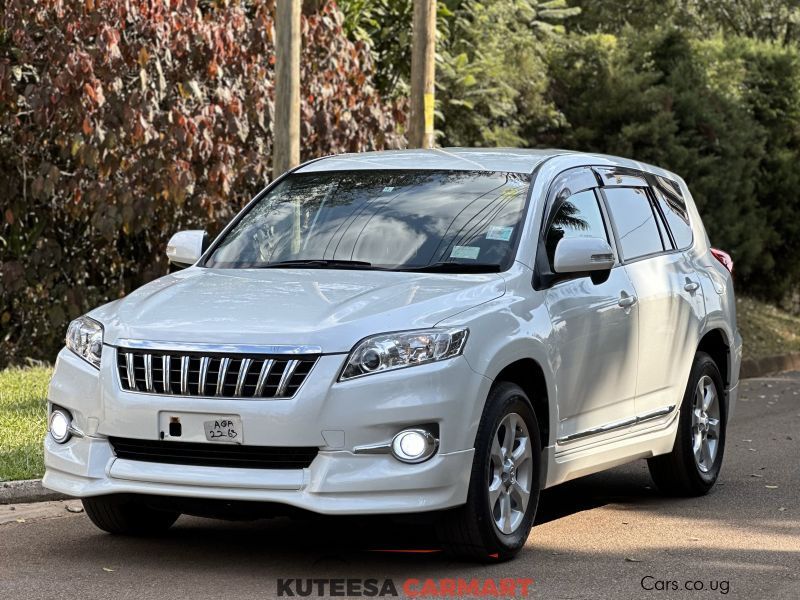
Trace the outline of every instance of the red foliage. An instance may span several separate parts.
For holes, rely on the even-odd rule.
[[[105,299],[112,299],[166,271],[162,251],[171,232],[186,226],[215,230],[267,182],[271,167],[271,127],[273,115],[274,0],[233,3],[178,0],[7,0],[0,24],[0,194],[3,216],[0,244],[0,365],[14,356],[50,357],[61,342],[66,321]],[[380,98],[371,83],[373,70],[367,46],[344,38],[341,15],[332,3],[303,18],[301,145],[303,157],[397,146],[402,142],[395,129],[403,114]]]

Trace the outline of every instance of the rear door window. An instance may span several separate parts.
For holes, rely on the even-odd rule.
[[[644,189],[640,188],[605,188],[604,192],[608,200],[608,207],[615,225],[624,260],[631,260],[644,256],[665,251],[661,235],[652,206]]]

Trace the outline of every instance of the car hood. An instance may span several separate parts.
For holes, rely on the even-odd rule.
[[[195,267],[155,280],[123,298],[92,311],[90,316],[104,324],[104,343],[116,345],[122,338],[163,342],[320,346],[324,352],[348,352],[362,337],[383,332],[429,327],[458,313],[503,295],[505,291],[505,281],[499,274],[437,274],[356,270],[302,269],[213,269]]]

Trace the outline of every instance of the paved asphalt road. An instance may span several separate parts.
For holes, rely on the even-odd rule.
[[[725,462],[719,483],[709,496],[696,499],[665,499],[653,489],[643,461],[545,491],[537,523],[522,555],[511,563],[483,566],[456,563],[439,553],[417,554],[376,552],[388,548],[430,548],[436,546],[424,525],[391,523],[386,519],[325,519],[295,523],[284,519],[237,523],[183,517],[164,539],[149,540],[117,538],[96,531],[84,514],[68,513],[66,506],[80,506],[74,501],[0,507],[0,597],[9,599],[46,598],[112,598],[116,600],[150,598],[275,598],[278,578],[391,578],[402,596],[406,579],[479,578],[532,578],[528,598],[742,598],[799,600],[800,594],[800,373],[744,381],[741,400],[729,432]],[[688,586],[706,589],[686,592]]]

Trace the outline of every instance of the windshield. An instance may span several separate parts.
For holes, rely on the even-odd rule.
[[[317,268],[368,268],[398,270],[494,271],[505,270],[513,259],[514,245],[520,230],[530,178],[528,174],[467,171],[362,171],[292,174],[257,202],[228,233],[205,262],[206,267],[231,268],[306,267]]]

